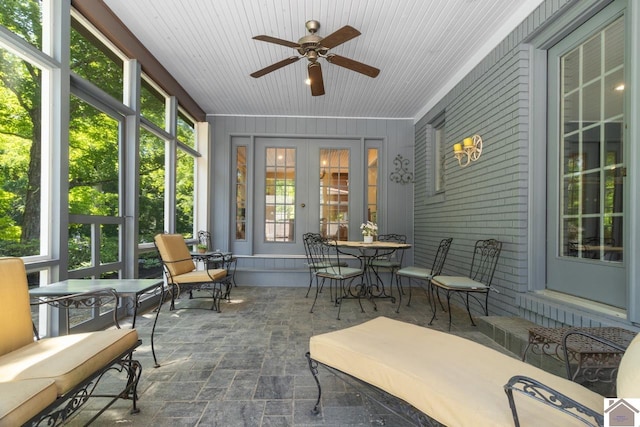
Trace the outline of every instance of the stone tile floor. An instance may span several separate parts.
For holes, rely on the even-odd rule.
[[[141,361],[143,368],[138,390],[140,414],[129,414],[131,402],[119,400],[92,425],[171,426],[270,426],[406,426],[405,422],[362,394],[358,386],[348,385],[322,368],[320,374],[323,394],[320,415],[311,414],[317,395],[317,389],[305,357],[310,336],[354,325],[381,315],[425,326],[432,315],[425,293],[414,287],[411,307],[403,302],[399,314],[395,312],[397,306],[388,299],[377,299],[377,312],[369,301],[363,301],[364,314],[360,310],[356,300],[344,300],[340,320],[336,320],[337,308],[330,300],[328,289],[321,293],[313,313],[309,312],[314,297],[305,298],[306,288],[240,286],[233,289],[231,302],[223,302],[221,314],[205,309],[187,309],[183,307],[210,307],[210,300],[180,298],[174,311],[169,311],[169,303],[163,305],[155,332],[155,349],[161,366],[155,369],[149,344],[154,312],[145,313],[135,321],[143,343],[135,353],[135,358]],[[471,325],[465,312],[455,310],[451,332],[506,352],[503,348]],[[90,402],[70,420],[69,425],[83,425],[100,406]],[[448,326],[447,313],[440,313],[432,328],[446,331]]]

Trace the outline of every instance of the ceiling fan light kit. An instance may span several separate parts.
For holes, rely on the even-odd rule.
[[[320,27],[320,22],[310,19],[305,25],[309,33],[301,38],[297,43],[265,35],[254,36],[253,39],[281,45],[295,49],[300,56],[292,56],[255,72],[249,75],[255,78],[265,75],[304,58],[308,59],[308,74],[312,96],[319,96],[325,94],[321,65],[317,60],[324,57],[328,62],[374,78],[379,74],[380,70],[376,68],[349,58],[330,53],[329,50],[354,38],[361,34],[358,30],[348,25],[341,28],[326,37],[320,37],[316,33]]]

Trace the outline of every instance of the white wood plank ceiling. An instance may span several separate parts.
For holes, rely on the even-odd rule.
[[[104,0],[106,4],[178,81],[207,114],[218,115],[408,118],[417,120],[467,73],[531,12],[540,4],[541,0],[229,0]],[[320,59],[326,95],[313,97],[304,81],[307,76],[307,60],[303,59],[257,79],[249,74],[297,53],[293,48],[251,39],[256,35],[267,35],[294,42],[306,34],[305,22],[313,18],[322,24],[318,34],[323,38],[347,24],[358,29],[361,35],[334,48],[330,51],[381,69],[378,78],[371,78]]]

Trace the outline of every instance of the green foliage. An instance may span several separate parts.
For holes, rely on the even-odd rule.
[[[41,71],[0,46],[0,255],[26,256],[40,253],[38,228],[25,235],[29,225],[39,224],[40,202],[39,173],[40,169]],[[72,214],[119,216],[120,171],[119,122],[73,95],[70,100],[69,147],[69,209]],[[150,242],[155,234],[164,231],[165,141],[141,129],[140,138],[140,185],[139,242]],[[123,62],[72,18],[70,65],[72,71],[91,82],[116,99],[121,101],[123,88]],[[42,47],[41,2],[37,0],[1,0],[0,5],[0,24],[37,47]],[[177,201],[177,229],[191,232],[193,221],[193,195],[194,159],[181,151],[178,164]],[[71,224],[69,230],[69,269],[87,266],[91,261],[90,233],[86,225]],[[160,128],[164,128],[165,108],[163,95],[144,81],[140,101],[143,115]],[[101,262],[118,260],[118,228],[108,227],[102,230]],[[182,115],[178,121],[178,138],[193,148],[195,139],[193,124]],[[157,268],[157,259],[152,255],[143,263]],[[30,200],[38,204],[29,208]]]

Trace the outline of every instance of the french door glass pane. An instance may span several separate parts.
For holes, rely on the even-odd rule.
[[[561,58],[561,108],[562,176],[560,192],[562,196],[560,242],[559,252],[563,256],[610,262],[621,262],[623,258],[623,158],[624,151],[622,129],[623,112],[624,68],[623,18],[620,18]]]
[[[349,167],[350,153],[348,149],[320,149],[320,226],[321,234],[325,237],[335,238],[341,240],[348,240],[349,202]]]
[[[265,242],[294,242],[295,233],[296,157],[296,148],[266,148],[265,199]]]
[[[378,179],[378,148],[372,148],[368,150],[367,173],[367,186],[368,190],[367,195],[367,221],[377,223],[377,217],[378,185],[377,187]]]
[[[246,156],[247,146],[238,146],[236,152],[236,234],[236,240],[246,240],[246,212],[247,178],[247,154]]]

